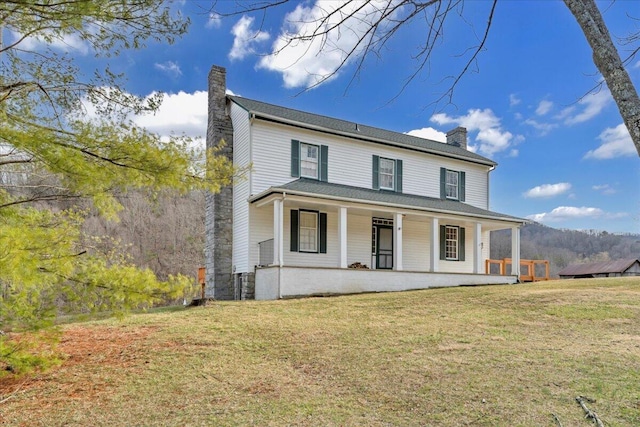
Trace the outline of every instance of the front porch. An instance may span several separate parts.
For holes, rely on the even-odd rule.
[[[450,273],[444,273],[338,268],[288,267],[271,266],[257,268],[255,274],[255,300],[270,300],[303,296],[312,296],[377,292],[401,291],[470,285],[514,284],[519,280],[515,276],[480,274]]]
[[[250,199],[251,237],[249,264],[255,274],[255,299],[273,299],[297,296],[392,291],[450,286],[517,283],[519,278],[520,219],[481,209],[465,203],[401,194],[392,194],[332,184],[295,181],[283,189],[274,189]],[[513,263],[510,270],[498,275],[485,275],[485,260],[489,258],[490,231],[511,228]],[[351,264],[364,265],[363,269],[348,268]]]

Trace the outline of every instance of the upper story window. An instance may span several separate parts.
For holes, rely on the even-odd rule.
[[[440,168],[440,195],[442,199],[465,201],[465,190],[466,173],[463,171],[457,171],[444,168]]]
[[[395,190],[394,182],[395,172],[395,160],[384,158],[379,158],[379,184],[381,189]]]
[[[373,174],[372,184],[372,188],[377,190],[380,189],[389,190],[397,192],[402,192],[402,178],[403,164],[402,160],[385,158],[374,155],[373,158],[373,165],[372,170]]]
[[[318,179],[318,172],[319,148],[317,145],[313,145],[305,143],[300,143],[300,176],[303,177]]]
[[[447,170],[446,173],[446,181],[445,183],[446,197],[453,199],[458,200],[459,172],[455,171]]]
[[[328,178],[328,146],[324,145],[319,145],[302,142],[295,140],[291,140],[291,177],[302,177],[314,179],[327,182]]]

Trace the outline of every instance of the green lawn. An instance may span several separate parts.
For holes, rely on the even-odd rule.
[[[48,426],[215,425],[403,426],[412,425],[556,426],[555,413],[566,427],[592,425],[574,399],[581,394],[596,400],[588,404],[608,426],[640,426],[640,278],[562,281],[521,285],[451,288],[409,292],[262,302],[220,302],[201,307],[134,315],[122,321],[110,320],[65,325],[61,350],[68,355],[64,365],[26,380],[5,380],[0,389],[0,425]]]

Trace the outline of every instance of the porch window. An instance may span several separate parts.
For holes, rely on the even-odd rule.
[[[373,177],[372,188],[376,190],[383,189],[398,192],[402,192],[402,184],[403,164],[402,160],[385,158],[374,155],[373,158],[373,168],[372,166]]]
[[[315,179],[326,182],[328,181],[328,146],[324,145],[319,145],[302,142],[295,140],[291,140],[291,177],[301,177]]]
[[[446,226],[445,231],[445,258],[448,260],[458,260],[458,232],[460,230],[456,227]]]
[[[318,213],[314,212],[300,211],[299,239],[300,245],[300,252],[317,252],[318,220]]]
[[[307,210],[296,210],[292,209],[290,212],[290,250],[293,252],[321,253],[327,253],[327,214],[322,212]]]
[[[440,260],[457,261],[465,261],[465,228],[463,227],[448,225],[440,225]]]
[[[465,187],[466,173],[463,171],[458,171],[441,168],[440,179],[440,190],[442,199],[465,201]]]

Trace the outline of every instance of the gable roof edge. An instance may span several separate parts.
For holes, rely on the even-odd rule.
[[[255,118],[273,122],[316,131],[363,141],[386,145],[414,151],[426,153],[434,155],[487,166],[492,167],[498,166],[495,161],[488,159],[484,160],[455,154],[433,149],[405,144],[398,142],[366,135],[359,135],[325,127],[287,118],[277,115],[270,114],[248,108],[240,103],[236,98],[247,99],[242,97],[230,96],[226,96],[238,106],[248,112],[250,119]],[[400,134],[400,132],[388,131]],[[315,113],[306,113],[310,115]],[[426,141],[431,141],[426,139],[422,138]],[[281,107],[284,108],[291,110],[286,107]]]

